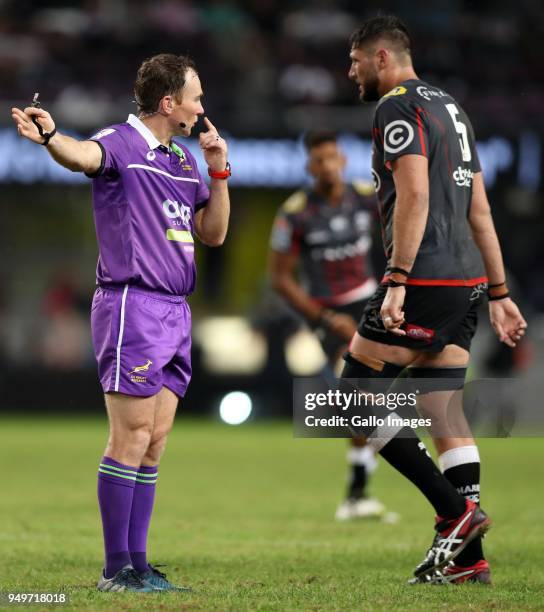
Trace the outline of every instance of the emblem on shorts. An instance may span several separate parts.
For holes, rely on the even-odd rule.
[[[149,358],[144,365],[136,366],[129,373],[131,381],[141,383],[146,382],[147,378],[139,374],[142,372],[147,372],[153,363]]]
[[[146,363],[146,364],[139,366],[135,366],[133,370],[129,372],[131,374],[146,371],[148,371],[153,362],[152,361],[148,359]]]
[[[427,342],[431,342],[435,334],[434,330],[411,324],[406,324],[405,327],[406,335],[411,338],[417,340],[421,340]]]
[[[469,299],[469,301],[473,301],[478,300],[481,296],[485,294],[488,288],[488,287],[487,283],[482,283],[473,287],[473,289]]]

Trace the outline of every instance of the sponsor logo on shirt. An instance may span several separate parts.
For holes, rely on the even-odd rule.
[[[105,128],[96,133],[95,135],[90,138],[93,140],[98,140],[103,137],[108,135],[114,133],[116,130],[112,128]]]
[[[411,324],[406,324],[405,329],[407,336],[416,340],[420,340],[430,342],[435,334],[434,330]]]
[[[461,187],[471,187],[474,174],[470,169],[466,169],[459,166],[453,173],[453,178],[457,185]]]
[[[333,262],[356,257],[367,253],[370,247],[371,239],[367,236],[362,236],[356,242],[336,247],[318,248],[313,249],[311,253],[312,258],[316,261],[326,261]]]
[[[307,234],[306,239],[307,244],[317,244],[329,241],[331,238],[331,232],[324,230],[316,230]]]
[[[190,228],[191,212],[191,208],[182,203],[177,203],[179,201],[167,199],[162,204],[163,210],[167,217],[172,220],[173,225],[183,226],[188,229]]]
[[[380,191],[381,187],[381,180],[377,172],[373,169],[371,170],[374,186],[376,193]]]
[[[385,129],[384,136],[384,147],[386,152],[394,154],[406,148],[414,139],[414,129],[406,120],[395,120],[388,124]]]
[[[369,213],[365,211],[361,211],[356,213],[354,218],[355,226],[358,231],[368,231],[370,227],[371,221],[371,217]]]
[[[349,228],[350,224],[349,220],[342,216],[338,215],[331,218],[329,223],[331,228],[334,232],[344,232]]]
[[[402,86],[398,86],[393,89],[389,92],[387,93],[383,96],[384,98],[392,96],[396,96],[405,94],[408,90],[406,88]]]
[[[427,101],[430,101],[432,97],[442,98],[448,96],[448,94],[441,90],[435,89],[430,89],[425,86],[419,86],[416,88],[416,92]]]

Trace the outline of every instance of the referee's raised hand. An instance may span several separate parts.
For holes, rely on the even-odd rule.
[[[15,107],[11,109],[12,111],[12,118],[16,124],[19,135],[27,138],[33,142],[40,144],[45,140],[31,118],[35,117],[45,133],[51,133],[55,128],[55,124],[49,113],[41,108],[27,107],[23,110]]]
[[[227,163],[227,145],[225,140],[221,138],[216,128],[207,117],[204,117],[204,123],[207,129],[207,132],[201,132],[199,136],[199,143],[203,153],[206,162],[211,170],[215,172],[219,172],[224,171]]]

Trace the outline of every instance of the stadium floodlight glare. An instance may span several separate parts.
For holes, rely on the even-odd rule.
[[[326,358],[316,336],[306,329],[301,329],[290,337],[285,344],[285,357],[290,373],[294,376],[312,376],[317,374],[326,364]]]
[[[248,394],[240,391],[234,391],[228,393],[222,398],[219,409],[220,416],[223,421],[230,425],[239,425],[246,421],[249,417],[252,411],[252,400]]]
[[[211,316],[200,320],[194,327],[193,337],[195,345],[199,345],[202,350],[202,364],[208,373],[223,375],[247,375],[256,374],[265,366],[268,354],[267,342],[263,334],[253,329],[248,321],[242,317],[236,316]],[[237,350],[233,351],[233,345]]]

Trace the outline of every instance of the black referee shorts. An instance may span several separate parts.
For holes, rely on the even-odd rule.
[[[380,311],[388,286],[380,285],[368,302],[358,328],[359,334],[363,337],[383,344],[398,346],[425,352],[441,352],[447,344],[453,344],[469,351],[477,327],[479,306],[486,300],[487,284],[483,283],[472,287],[424,286],[407,286],[404,308],[406,321],[402,327],[406,332],[406,336],[398,336],[385,329],[380,315]]]

